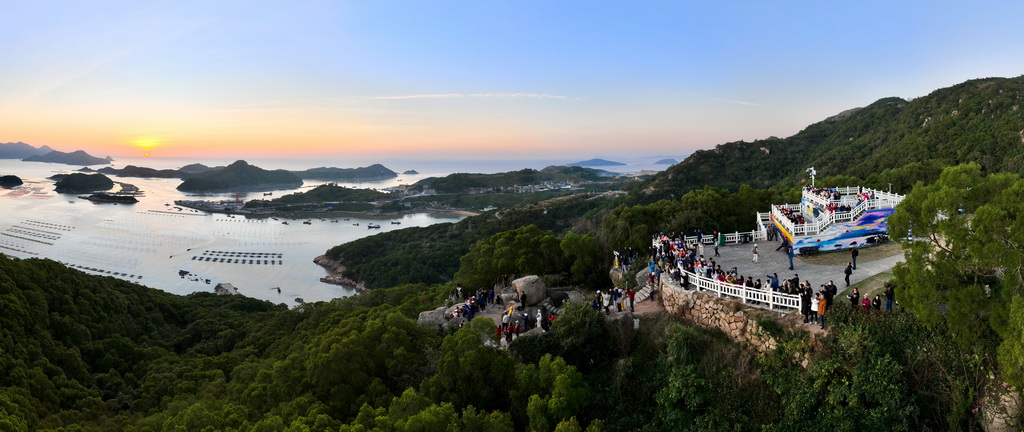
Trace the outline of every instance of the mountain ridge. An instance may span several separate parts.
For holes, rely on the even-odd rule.
[[[692,189],[707,186],[735,188],[744,183],[754,187],[787,186],[809,183],[805,170],[814,166],[820,179],[831,176],[849,176],[866,180],[888,169],[895,169],[912,164],[930,164],[947,165],[977,161],[985,170],[1021,172],[1024,167],[1024,76],[1012,78],[987,78],[971,80],[935,91],[910,101],[896,97],[882,98],[864,107],[849,109],[808,126],[788,138],[771,137],[750,142],[742,141],[722,143],[710,149],[698,150],[683,160],[635,187],[645,195],[653,199],[679,196]],[[907,189],[912,183],[898,185]]]

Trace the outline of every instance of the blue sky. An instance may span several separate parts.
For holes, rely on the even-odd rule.
[[[1024,15],[1024,2],[752,2],[456,1],[270,2],[7,2],[0,3],[0,65],[0,142],[17,141],[120,155],[235,155],[241,153],[354,156],[395,155],[498,157],[682,154],[724,142],[794,134],[808,124],[886,96],[915,97],[973,78],[1024,75],[1024,56],[1020,55],[1019,19]]]

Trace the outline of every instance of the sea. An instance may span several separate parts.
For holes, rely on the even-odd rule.
[[[92,203],[73,194],[57,194],[51,175],[78,172],[79,166],[0,159],[0,175],[17,175],[26,183],[19,188],[0,190],[0,253],[19,258],[49,258],[87,273],[108,276],[182,295],[194,292],[212,292],[218,283],[230,283],[242,295],[292,306],[305,302],[325,301],[356,294],[355,288],[319,282],[329,272],[312,261],[334,246],[382,232],[458,221],[465,217],[456,213],[417,213],[386,217],[340,215],[331,218],[298,220],[247,217],[240,215],[213,214],[176,206],[174,200],[244,200],[275,197],[307,190],[324,182],[307,182],[300,188],[273,191],[271,197],[261,193],[188,194],[175,190],[181,179],[110,178],[116,181],[133,184],[144,193],[137,204]],[[569,163],[573,161],[553,159],[393,159],[372,160],[280,159],[245,159],[249,163],[265,169],[301,170],[325,166],[352,168],[379,163],[399,173],[415,170],[418,174],[399,174],[397,178],[376,182],[340,183],[350,187],[382,189],[458,172],[495,173]],[[132,165],[160,169],[178,168],[193,163],[224,167],[236,160],[232,159],[117,158],[110,166],[117,168]],[[625,165],[598,168],[624,174],[663,170],[669,165],[654,164],[654,158],[628,160]],[[366,228],[373,222],[379,229]]]

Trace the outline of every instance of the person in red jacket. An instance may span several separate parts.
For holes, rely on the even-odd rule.
[[[629,300],[630,311],[634,313],[634,307],[636,291],[629,287],[625,293],[628,296]]]

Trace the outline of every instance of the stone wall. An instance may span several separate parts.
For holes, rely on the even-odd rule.
[[[695,290],[684,290],[663,278],[659,292],[662,303],[668,312],[695,325],[705,328],[716,328],[721,330],[737,343],[746,344],[762,354],[774,349],[780,343],[775,338],[761,327],[758,320],[771,319],[779,323],[781,328],[788,329],[803,327],[802,316],[795,312],[790,312],[782,316],[778,313],[747,306],[740,301],[720,298],[715,295]]]

